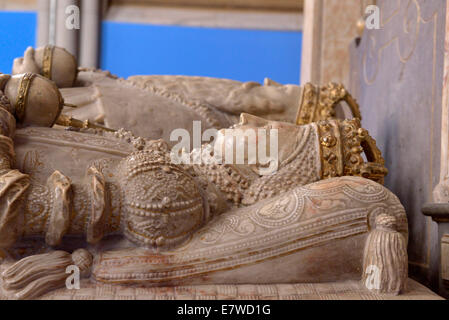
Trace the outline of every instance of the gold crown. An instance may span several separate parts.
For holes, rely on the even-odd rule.
[[[360,176],[377,182],[383,184],[384,178],[388,173],[381,151],[377,148],[376,141],[369,135],[368,131],[362,128],[359,119],[354,119],[350,120],[332,120],[320,121],[317,123],[320,146],[321,163],[322,167],[321,174],[322,179],[344,176]],[[367,160],[363,157],[363,153]]]
[[[342,84],[330,83],[326,86],[320,87],[307,82],[303,89],[303,93],[296,120],[296,124],[303,125],[322,120],[327,120],[334,119],[336,115],[335,109],[338,104],[343,101],[347,103],[351,111],[354,118],[362,119],[359,108],[359,106],[356,101],[343,86]]]

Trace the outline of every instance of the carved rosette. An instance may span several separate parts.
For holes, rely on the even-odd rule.
[[[303,96],[299,108],[296,123],[299,125],[303,125],[322,120],[334,119],[336,115],[335,107],[341,102],[346,102],[351,110],[353,117],[361,120],[361,116],[358,104],[355,100],[344,87],[342,84],[330,83],[326,86],[322,87],[316,86],[310,83],[304,84]]]
[[[122,162],[121,173],[124,184],[126,215],[123,228],[126,236],[138,245],[150,248],[171,248],[181,243],[192,235],[204,222],[208,210],[207,205],[195,180],[179,166],[171,164],[169,158],[166,153],[153,150],[146,150],[132,154]]]
[[[383,184],[384,178],[388,173],[385,163],[380,151],[377,147],[375,140],[369,135],[368,131],[362,128],[359,119],[339,121],[336,120],[322,121],[317,122],[320,148],[321,164],[321,178],[326,179],[343,176],[360,176],[377,182]],[[366,162],[362,154],[365,154],[367,160]]]

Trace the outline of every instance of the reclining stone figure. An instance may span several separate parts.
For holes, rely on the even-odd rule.
[[[248,113],[268,119],[303,124],[334,118],[361,118],[357,103],[341,85],[333,84],[322,87],[307,84],[303,86],[291,85],[281,85],[267,78],[263,86],[255,82],[242,82],[225,79],[202,77],[176,76],[133,76],[126,80],[115,77],[108,72],[97,70],[78,69],[75,58],[62,48],[48,46],[35,49],[28,48],[23,57],[14,61],[13,74],[36,73],[53,80],[60,87],[64,101],[79,107],[63,109],[63,114],[114,128],[126,128],[138,136],[151,139],[163,139],[170,144],[170,134],[174,129],[183,128],[192,133],[193,121],[201,121],[203,131],[212,128],[219,129],[228,127],[238,122],[240,113]],[[339,107],[344,100],[350,108],[350,112]],[[69,118],[66,123],[70,124]]]
[[[0,245],[5,255],[11,254],[16,244],[25,239],[43,240],[48,248],[66,249],[36,255],[32,254],[6,268],[2,275],[2,289],[13,298],[34,298],[47,291],[65,285],[65,267],[75,264],[84,276],[98,282],[127,285],[168,285],[324,282],[362,278],[368,288],[383,293],[398,294],[404,290],[407,274],[407,223],[405,211],[397,198],[380,184],[387,172],[382,157],[373,140],[356,119],[343,121],[327,120],[300,126],[293,124],[267,120],[243,114],[239,124],[232,129],[242,132],[264,128],[277,129],[279,138],[278,171],[270,175],[259,175],[256,165],[208,164],[172,164],[169,146],[162,140],[153,141],[136,137],[123,130],[112,132],[88,129],[77,132],[49,128],[56,120],[61,104],[48,104],[55,108],[38,117],[39,95],[30,94],[25,88],[23,93],[26,98],[12,101],[4,94],[0,101]],[[5,89],[13,78],[3,77],[1,91]],[[69,254],[69,248],[81,248]],[[23,128],[15,130],[16,123]],[[39,121],[33,122],[34,113]]]

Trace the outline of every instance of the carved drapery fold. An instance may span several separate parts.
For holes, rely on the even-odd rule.
[[[55,171],[49,178],[47,183],[52,191],[53,193],[53,204],[52,211],[49,218],[48,225],[45,237],[47,245],[55,246],[60,244],[62,238],[69,228],[70,224],[70,218],[72,202],[71,186],[71,182],[69,178],[65,176],[59,171]]]
[[[174,284],[185,280],[191,285],[206,275],[211,283],[253,283],[260,280],[257,276],[258,269],[254,265],[270,264],[272,259],[291,259],[296,263],[290,265],[293,274],[307,267],[307,263],[295,255],[319,247],[318,256],[330,246],[349,238],[361,239],[348,252],[339,247],[339,255],[349,255],[360,251],[359,263],[367,233],[375,226],[376,217],[382,214],[394,217],[397,224],[397,230],[406,240],[408,232],[405,211],[396,197],[383,187],[378,184],[365,179],[353,177],[344,177],[320,182],[296,189],[277,198],[257,204],[248,208],[242,208],[225,213],[217,217],[197,233],[182,247],[169,252],[157,254],[140,249],[108,252],[101,255],[94,266],[93,275],[97,281],[116,283],[143,283],[156,284],[167,283]],[[279,281],[283,276],[264,274],[265,283]],[[333,258],[323,255],[319,268],[327,268]],[[236,273],[228,270],[246,269],[245,277]],[[283,278],[289,281],[304,281],[304,278]],[[353,273],[361,271],[361,264]]]
[[[98,171],[98,169],[94,167],[90,167],[88,171],[88,176],[91,180],[91,190],[92,208],[87,228],[87,242],[94,244],[98,242],[103,238],[105,231],[108,214],[107,201],[107,195],[106,184],[105,179],[102,173]]]
[[[19,236],[21,236],[22,231],[21,220],[21,214],[20,214],[23,197],[25,192],[29,186],[29,179],[28,175],[23,174],[17,170],[12,170],[0,176],[0,248],[6,248],[14,244]]]

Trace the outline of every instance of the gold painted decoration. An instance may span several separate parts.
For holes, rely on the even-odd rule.
[[[339,177],[344,175],[342,146],[342,142],[340,137],[339,126],[338,121],[322,121],[317,124],[318,125],[318,129],[321,157],[321,175],[322,179],[326,179],[335,177]]]
[[[385,166],[385,161],[382,156],[381,152],[377,147],[375,139],[370,136],[367,130],[361,127],[360,120],[356,119],[351,120],[346,120],[341,123],[341,130],[343,141],[343,148],[345,167],[344,175],[358,176],[370,179],[379,183],[383,184],[384,178],[389,172]],[[367,162],[363,157],[363,154],[365,154]]]
[[[53,58],[54,46],[48,45],[44,48],[43,60],[42,65],[42,75],[47,78],[51,80],[52,80],[52,62]]]
[[[55,124],[62,126],[83,129],[97,129],[106,131],[111,132],[116,132],[116,130],[91,122],[88,120],[84,120],[84,121],[76,119],[68,115],[62,114],[61,114],[56,121]],[[63,101],[62,103],[65,105]]]
[[[303,93],[302,102],[298,111],[296,123],[300,125],[308,124],[314,122],[314,118],[316,107],[318,102],[318,98],[319,94],[316,87],[310,83],[304,85]]]
[[[342,84],[330,83],[326,86],[322,87],[316,86],[310,83],[304,84],[303,96],[301,100],[296,121],[296,124],[303,125],[322,120],[327,120],[334,119],[336,115],[335,107],[341,102],[346,102],[351,110],[353,117],[361,120],[361,116],[359,107],[356,101],[344,87]]]
[[[381,151],[377,148],[376,141],[369,135],[368,131],[362,128],[359,119],[352,119],[343,121],[335,120],[321,121],[317,122],[320,146],[321,166],[321,178],[326,179],[343,176],[360,176],[377,182],[383,184],[384,178],[388,173]],[[363,153],[366,157],[366,162],[363,156]]]
[[[25,113],[28,96],[30,86],[32,82],[36,75],[31,73],[25,73],[20,82],[20,84],[18,92],[18,96],[16,102],[16,116],[19,122],[22,122],[25,116]]]

